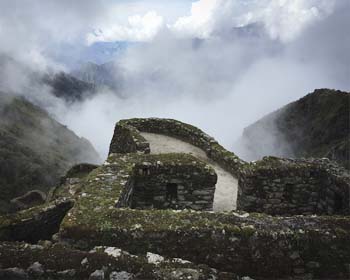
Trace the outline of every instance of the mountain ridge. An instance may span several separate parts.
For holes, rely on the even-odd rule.
[[[350,116],[350,93],[344,91],[328,89],[318,89],[313,92],[265,116],[256,122],[245,128],[241,140],[244,144],[247,157],[250,161],[268,155],[273,155],[281,157],[310,157],[321,158],[326,157],[336,161],[348,169],[350,169],[349,156],[350,158]]]
[[[0,202],[0,211],[6,211],[6,206],[10,200],[31,190],[37,189],[47,193],[51,187],[59,183],[60,178],[72,165],[82,162],[88,162],[95,163],[100,161],[99,155],[88,140],[79,137],[65,126],[59,123],[49,116],[47,112],[35,105],[31,103],[23,97],[14,97],[4,93],[0,92],[0,194],[1,199]]]

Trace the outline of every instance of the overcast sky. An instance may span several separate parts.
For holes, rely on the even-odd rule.
[[[0,51],[26,63],[31,67],[38,69],[54,68],[68,71],[67,60],[76,60],[83,49],[97,43],[112,42],[132,43],[118,59],[116,77],[122,86],[122,95],[127,98],[121,99],[111,92],[102,92],[94,98],[72,107],[53,106],[52,113],[76,132],[92,141],[100,152],[105,156],[115,122],[121,118],[139,116],[172,117],[195,124],[212,134],[228,147],[234,149],[233,144],[242,132],[243,128],[264,115],[318,88],[324,87],[350,90],[350,0],[201,0],[197,1],[177,0],[168,1],[154,0],[118,1],[114,0],[4,0],[0,2]],[[11,80],[18,80],[16,75]]]
[[[166,29],[171,30],[179,36],[188,36],[200,38],[210,38],[216,31],[258,22],[263,24],[271,38],[287,42],[296,38],[305,28],[322,20],[336,11],[337,7],[347,5],[348,0],[243,0],[202,0],[198,1],[180,0],[167,1],[153,0],[59,0],[5,0],[0,2],[0,35],[2,40],[1,49],[10,52],[22,52],[26,46],[33,56],[42,54],[48,48],[57,47],[63,43],[67,43],[87,45],[97,42],[131,41],[136,42],[152,41],[158,33]]]

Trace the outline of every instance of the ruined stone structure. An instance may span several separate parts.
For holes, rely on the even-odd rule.
[[[252,163],[246,166],[241,172],[239,183],[238,200],[238,209],[250,212],[262,212],[274,215],[310,215],[314,214],[325,215],[350,215],[350,174],[344,169],[326,159],[316,160],[300,160],[282,159],[271,157],[267,157],[260,161]]]
[[[238,168],[244,162],[232,153],[227,151],[221,146],[211,137],[200,130],[190,125],[175,120],[151,118],[152,119],[139,119],[123,120],[117,123],[115,129],[113,138],[110,147],[110,154],[142,154],[146,156],[146,162],[138,163],[135,170],[129,181],[128,186],[123,193],[122,198],[117,205],[121,207],[127,206],[140,209],[152,208],[163,209],[169,208],[176,209],[212,210],[215,188],[217,181],[217,177],[213,169],[199,158],[188,159],[188,155],[177,153],[177,163],[170,159],[167,165],[165,162],[152,164],[149,159],[153,159],[160,155],[154,155],[147,160],[147,155],[151,153],[151,149],[150,144],[141,132],[148,132],[170,136],[188,143],[199,148],[208,159],[216,162],[228,171],[233,176],[238,174]]]
[[[180,161],[173,161],[170,163],[158,161],[152,161],[137,163],[134,168],[134,171],[129,183],[117,205],[119,207],[128,207],[139,209],[182,209],[205,210],[212,210],[215,188],[217,177],[213,169],[204,163],[193,157],[182,155],[177,156]]]
[[[274,158],[267,158],[259,162],[247,163],[222,147],[212,138],[196,128],[174,120],[154,119],[133,119],[119,122],[116,126],[108,158],[101,167],[74,167],[59,186],[50,195],[50,203],[0,219],[0,276],[21,273],[33,278],[35,273],[56,278],[63,275],[65,279],[116,279],[113,275],[125,275],[130,279],[242,279],[246,276],[255,279],[350,279],[350,218],[348,210],[349,181],[347,173],[332,163],[324,160],[307,161],[299,160],[293,161]],[[239,179],[237,207],[248,211],[211,211],[216,183],[219,176],[213,167],[213,160]],[[152,147],[142,132],[165,134],[189,143],[203,150],[207,158],[199,158],[194,155],[178,153],[152,154]],[[34,249],[28,244],[3,242],[10,240],[32,242],[42,239],[48,239],[55,233],[52,240],[55,244],[40,245]],[[32,232],[23,230],[27,225],[35,229],[41,228],[34,241]],[[45,256],[53,256],[57,259],[63,259],[57,265]],[[45,226],[47,220],[56,228]],[[28,255],[33,263],[27,263]]]
[[[166,135],[180,139],[202,149],[207,155],[211,159],[219,163],[226,169],[238,176],[239,172],[239,168],[244,162],[231,152],[228,151],[223,147],[213,138],[194,126],[170,119],[149,118],[151,119],[136,119],[122,120],[116,124],[115,131],[110,147],[110,153],[128,153],[132,152],[149,153],[150,151],[149,144],[145,138],[139,132],[147,132]]]

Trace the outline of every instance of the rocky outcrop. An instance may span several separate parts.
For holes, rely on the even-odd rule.
[[[68,211],[73,205],[73,200],[60,199],[49,204],[36,207],[13,214],[0,217],[0,241],[17,241],[36,242],[40,240],[50,240],[53,234],[57,233],[59,229],[62,220]]]
[[[220,280],[233,279],[241,280],[241,278],[231,273],[223,273],[204,265],[197,265],[181,259],[169,259],[149,252],[141,256],[132,255],[126,251],[121,250],[113,247],[97,247],[90,251],[71,250],[71,248],[49,242],[43,242],[38,245],[32,245],[24,243],[10,243],[4,242],[0,244],[0,279],[26,279],[30,280],[45,279],[91,279],[104,280],[102,279],[121,280],[152,279],[159,280],[195,279],[200,280],[216,279]]]
[[[70,178],[83,178],[85,177],[94,170],[99,167],[98,165],[86,163],[80,163],[76,165],[75,165],[71,168],[70,168],[62,179],[63,181]]]
[[[67,172],[65,176],[61,178],[60,184],[52,188],[51,189],[48,195],[47,201],[53,201],[62,198],[73,199],[77,193],[81,191],[81,183],[84,182],[85,177],[99,166],[91,164],[79,164],[74,166]]]
[[[28,192],[22,196],[15,198],[11,200],[11,204],[13,204],[14,209],[18,210],[22,210],[26,209],[42,204],[44,204],[46,200],[46,194],[42,192],[37,190],[33,190]]]
[[[242,170],[239,180],[238,197],[237,203],[238,209],[250,212],[262,212],[274,215],[310,215],[314,214],[323,215],[350,215],[350,174],[344,169],[326,159],[314,160],[299,160],[283,159],[271,157],[266,157],[263,160],[251,163]]]
[[[32,190],[39,190],[47,193],[49,189],[59,183],[60,179],[71,166],[77,163],[84,162],[97,162],[100,160],[98,154],[92,146],[86,139],[80,138],[71,131],[50,117],[48,113],[23,98],[13,97],[1,93],[0,98],[0,199],[0,213],[8,211],[10,200]]]
[[[311,157],[316,158],[322,158],[326,157],[337,162],[350,170],[350,93],[337,90],[323,89],[318,89],[297,101],[289,104],[279,110],[268,115],[245,129],[241,140],[244,145],[244,153],[247,160],[255,160],[265,156],[271,155],[280,157],[307,158]]]

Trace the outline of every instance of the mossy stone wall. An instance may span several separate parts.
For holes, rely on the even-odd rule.
[[[134,167],[133,185],[133,190],[129,203],[131,208],[142,209],[156,208],[157,209],[181,209],[206,210],[212,210],[214,197],[215,187],[217,180],[217,176],[212,168],[204,164],[196,164],[197,159],[193,158],[193,164],[164,164],[159,161],[155,163],[147,162],[142,162]]]
[[[121,123],[117,123],[115,127],[114,134],[110,146],[109,154],[116,153],[146,153],[144,154],[150,153],[150,149],[149,144],[146,140],[139,132],[135,127]]]
[[[239,185],[237,205],[238,209],[250,212],[262,212],[274,215],[295,215],[302,214],[306,215],[315,214],[330,214],[346,215],[350,213],[350,204],[349,200],[350,192],[350,177],[347,171],[325,159],[323,160],[295,160],[266,157],[261,161],[252,163],[242,171],[239,180]]]
[[[136,118],[134,119],[121,120],[116,125],[114,135],[110,147],[110,153],[123,153],[138,152],[145,153],[149,152],[149,144],[147,147],[146,141],[139,132],[145,132],[161,134],[176,138],[191,144],[204,150],[209,158],[216,162],[229,172],[238,177],[240,167],[246,163],[240,159],[233,153],[227,150],[218,143],[215,139],[194,126],[171,119],[152,118],[142,119]]]

